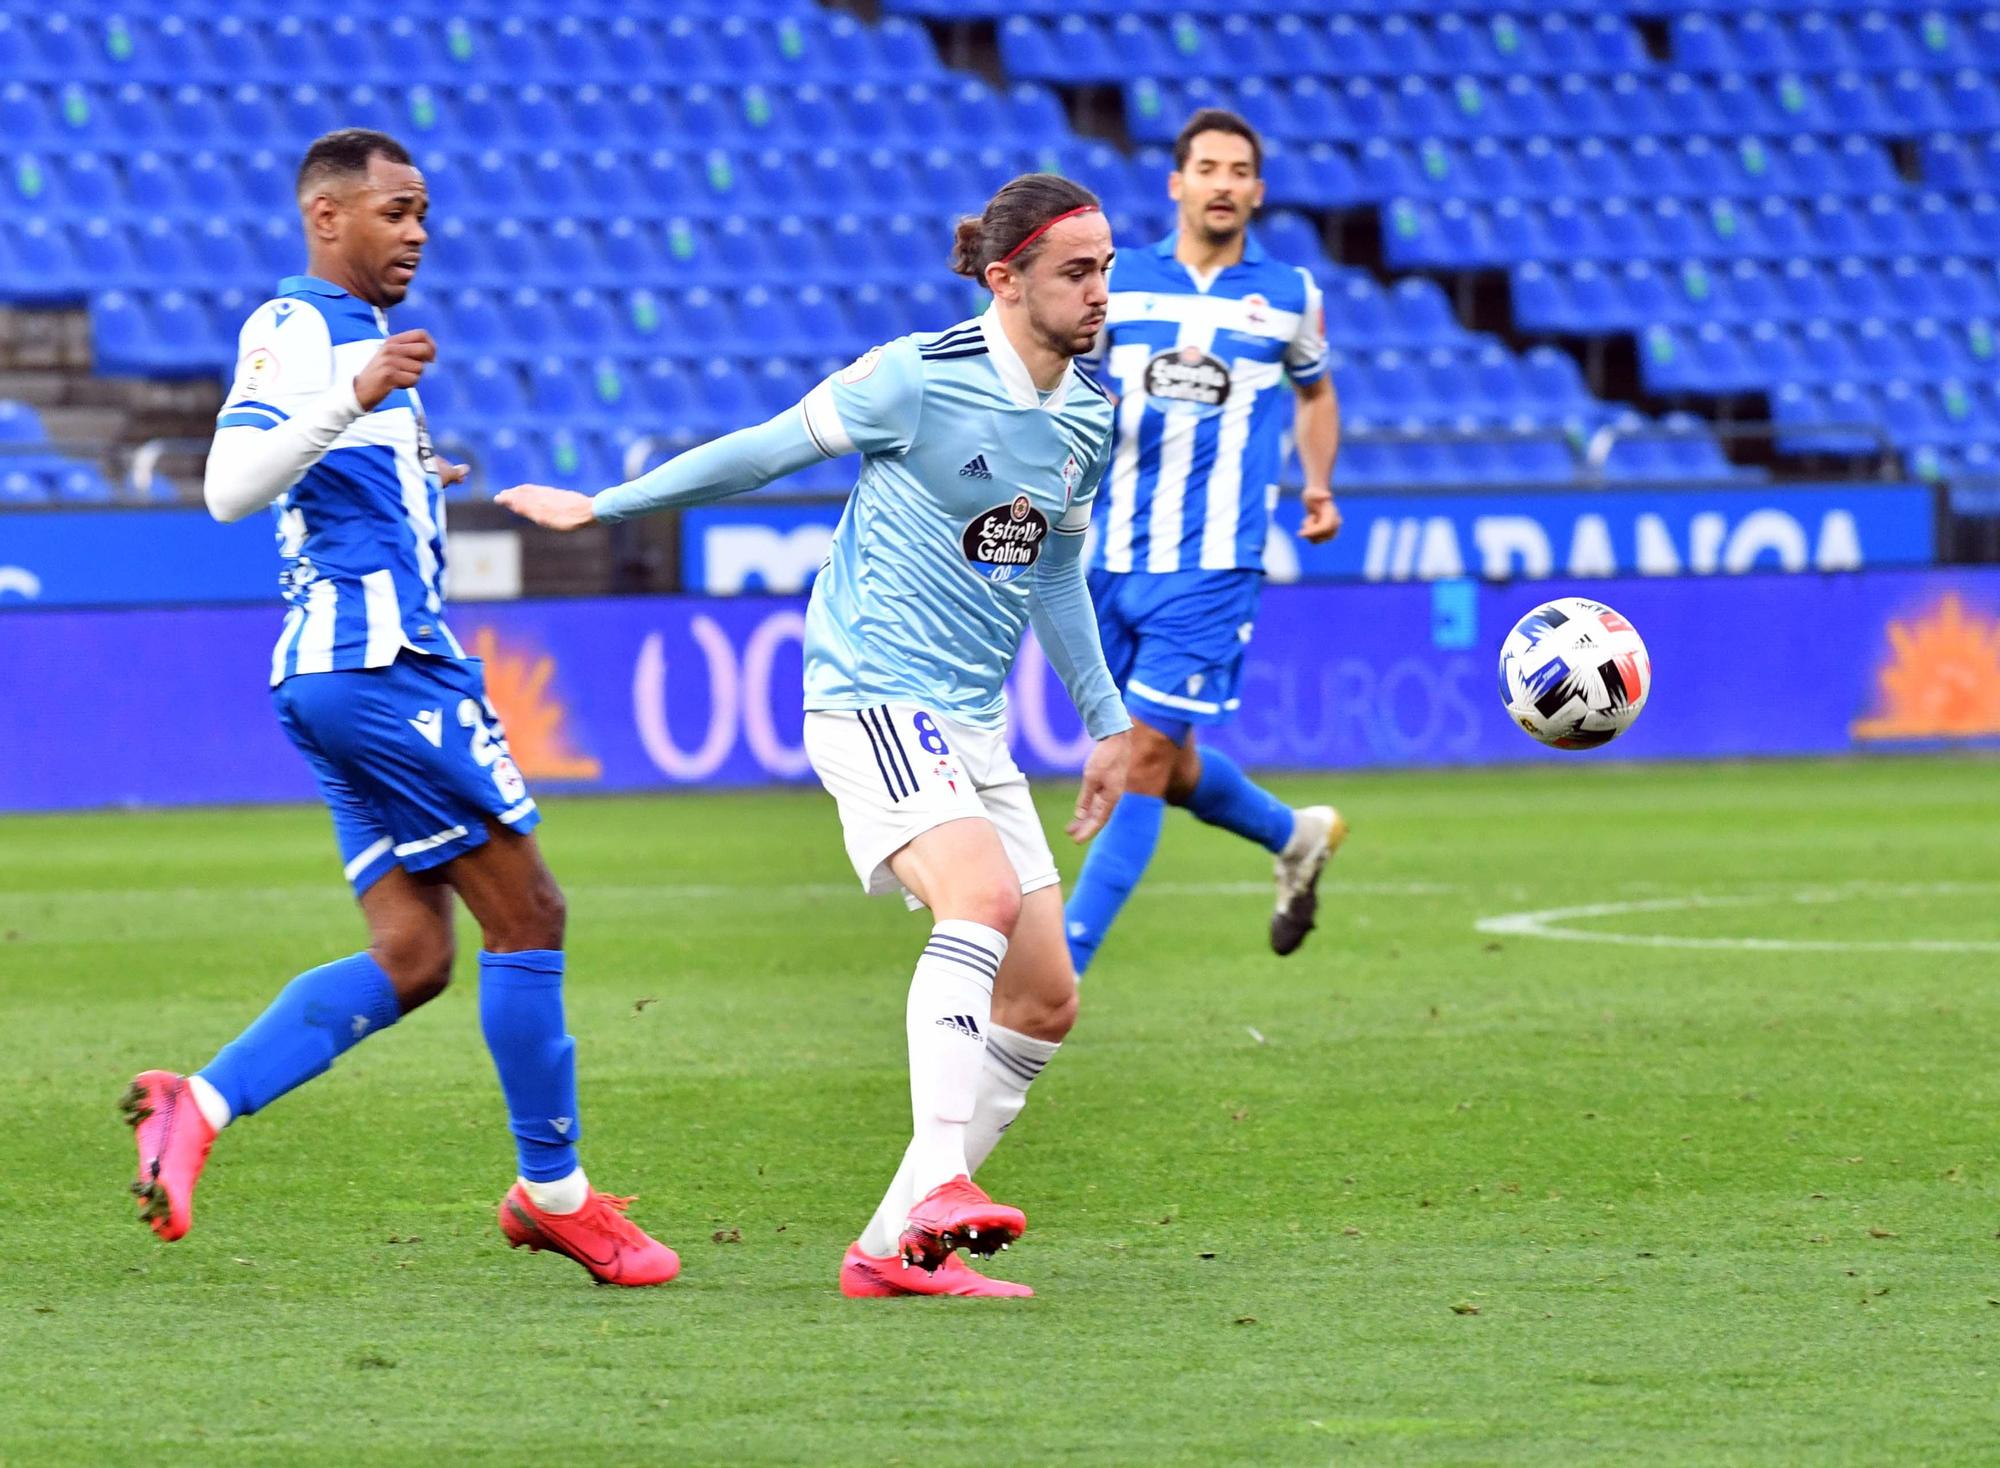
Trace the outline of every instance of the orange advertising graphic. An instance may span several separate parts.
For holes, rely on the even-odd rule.
[[[1927,614],[1910,620],[1892,620],[1887,628],[1892,654],[1878,672],[1877,710],[1851,727],[1855,739],[1868,741],[1959,738],[2000,736],[2000,618],[1989,618],[1969,609],[1958,593],[1946,593]]]
[[[482,626],[472,634],[470,652],[484,661],[487,693],[505,728],[509,748],[518,767],[526,777],[554,780],[598,780],[603,772],[600,760],[575,752],[567,725],[568,709],[552,692],[551,685],[557,664],[549,654],[523,654],[506,649],[492,627]]]

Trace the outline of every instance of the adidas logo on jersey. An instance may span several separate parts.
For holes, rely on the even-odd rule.
[[[976,456],[962,467],[959,472],[960,477],[983,480],[991,480],[993,476],[983,453]]]
[[[976,1021],[969,1015],[952,1015],[940,1019],[936,1022],[938,1026],[951,1028],[969,1038],[976,1040],[983,1039]]]

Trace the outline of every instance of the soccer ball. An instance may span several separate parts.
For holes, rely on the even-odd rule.
[[[1647,702],[1653,676],[1647,649],[1632,624],[1608,606],[1581,598],[1565,597],[1541,605],[1522,618],[1505,638],[1499,658],[1501,697],[1512,720],[1538,741],[1559,749],[1584,749],[1606,744],[1631,726]]]

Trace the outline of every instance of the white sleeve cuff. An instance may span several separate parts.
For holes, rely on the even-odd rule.
[[[204,477],[204,498],[214,518],[231,523],[271,504],[293,486],[364,412],[350,380],[309,399],[289,420],[268,429],[239,425],[218,429],[212,444]]]
[[[815,445],[828,458],[840,458],[855,452],[856,446],[840,418],[830,381],[822,381],[807,394],[802,403],[806,428]]]

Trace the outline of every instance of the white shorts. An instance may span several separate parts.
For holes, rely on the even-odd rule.
[[[813,767],[838,806],[847,853],[865,890],[872,895],[904,890],[888,865],[889,858],[921,833],[955,820],[979,816],[992,823],[1026,893],[1056,884],[1060,877],[1025,778],[1014,762],[1003,731],[976,728],[903,702],[856,711],[807,711],[804,722],[804,745]],[[922,905],[905,891],[910,907]]]

